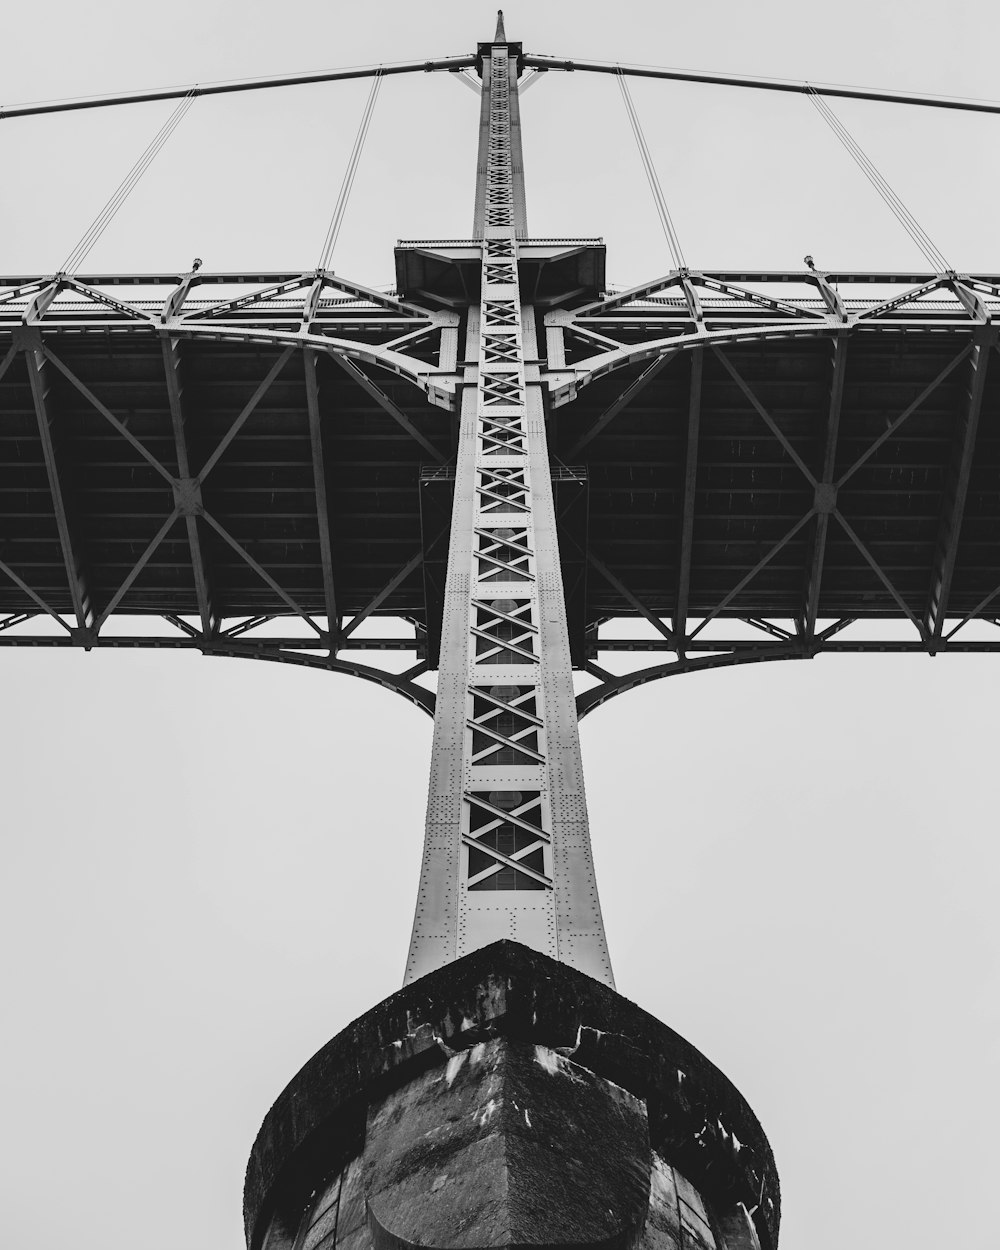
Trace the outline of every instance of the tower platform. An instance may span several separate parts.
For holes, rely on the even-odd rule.
[[[504,940],[478,950],[407,985],[333,1038],[294,1077],[268,1113],[249,1157],[244,1208],[249,1250],[469,1250],[480,1247],[595,1247],[636,1250],[772,1250],[777,1241],[780,1199],[773,1157],[763,1131],[745,1099],[719,1070],[683,1038],[603,983],[518,943]]]

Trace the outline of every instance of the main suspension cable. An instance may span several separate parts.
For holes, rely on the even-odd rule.
[[[0,121],[24,116],[56,113],[170,99],[179,99],[190,93],[196,97],[328,82],[371,77],[377,72],[387,75],[421,72],[458,71],[475,67],[478,59],[473,54],[419,62],[402,61],[384,63],[377,67],[365,66],[277,77],[258,77],[197,84],[191,88],[187,86],[36,102],[10,106],[0,106]]]
[[[317,268],[328,269],[340,231],[379,93],[384,76],[382,66],[377,69],[373,79],[351,153],[328,229]]]
[[[802,81],[702,72],[619,63],[573,60],[525,52],[522,59],[527,68],[614,74],[773,91],[808,94],[809,84]],[[833,84],[816,84],[814,88],[819,95],[999,114],[1000,102],[974,98],[897,92]]]
[[[192,89],[178,104],[100,211],[63,263],[59,271],[72,274],[77,271],[127,199],[162,148],[191,108],[195,97]]]
[[[834,111],[831,105],[810,85],[806,83],[808,97],[824,120],[900,223],[933,269],[937,272],[949,272],[953,268],[931,238]]]
[[[624,73],[619,67],[617,78],[625,106],[647,178],[675,269],[683,269],[687,267],[680,243],[642,128]]]

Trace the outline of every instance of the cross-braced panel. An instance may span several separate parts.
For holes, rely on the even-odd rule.
[[[473,713],[467,725],[472,732],[471,749],[472,764],[494,767],[503,765],[522,766],[543,762],[544,757],[539,750],[539,733],[541,725],[536,688],[532,685],[498,684],[489,686],[474,686],[470,688],[473,699]]]
[[[477,471],[477,490],[480,514],[486,516],[492,513],[514,512],[522,515],[529,511],[530,505],[525,466],[495,468],[483,466]]]
[[[551,888],[552,879],[545,871],[546,852],[551,839],[543,827],[542,796],[539,791],[497,790],[471,791],[464,796],[465,817],[468,822],[468,832],[465,838],[468,856],[468,890],[475,892],[490,891],[545,890]]]
[[[527,530],[511,527],[502,527],[489,529],[477,529],[476,557],[478,565],[478,582],[526,582],[533,579],[532,554]]]

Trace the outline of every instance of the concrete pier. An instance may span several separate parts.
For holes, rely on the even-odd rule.
[[[262,1125],[248,1165],[245,1210],[248,1250],[475,1250],[490,1247],[601,1247],[610,1250],[775,1250],[780,1198],[772,1154],[757,1119],[734,1085],[680,1036],[602,983],[521,944],[504,941],[485,947],[408,985],[348,1027],[308,1062],[282,1093]]]

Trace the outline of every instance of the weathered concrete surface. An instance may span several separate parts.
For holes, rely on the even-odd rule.
[[[772,1250],[777,1241],[779,1194],[773,1159],[762,1130],[746,1102],[722,1073],[678,1035],[606,986],[519,944],[500,941],[416,981],[356,1021],[311,1059],[280,1096],[262,1126],[248,1164],[245,1213],[249,1250],[261,1250],[269,1226],[268,1250],[289,1247],[313,1196],[343,1169],[350,1198],[331,1246],[401,1250],[411,1246],[464,1250],[522,1246],[605,1247],[610,1250],[675,1250],[683,1242],[741,1250]]]
[[[474,1046],[392,1094],[370,1112],[365,1150],[369,1207],[378,1229],[407,1243],[450,1250],[530,1244],[630,1246],[644,1222],[648,1205],[650,1149],[643,1101],[546,1048],[497,1038]]]

